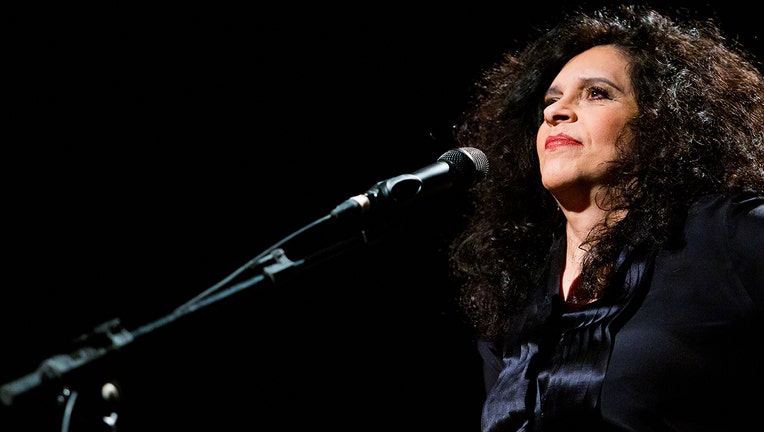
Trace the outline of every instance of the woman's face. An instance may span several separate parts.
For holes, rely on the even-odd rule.
[[[629,120],[637,115],[638,109],[628,73],[628,61],[624,54],[612,45],[602,45],[585,51],[570,60],[560,71],[545,94],[544,120],[537,132],[537,147],[543,184],[555,197],[562,206],[575,211],[584,209],[593,203],[595,195],[601,186],[608,164],[616,155],[616,140],[630,138],[625,126]]]

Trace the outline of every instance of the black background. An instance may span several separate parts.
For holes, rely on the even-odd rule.
[[[456,144],[450,130],[467,103],[471,83],[506,50],[516,49],[532,31],[562,13],[563,3],[429,6],[363,5],[249,5],[244,2],[104,3],[84,5],[29,5],[8,15],[8,133],[4,147],[4,241],[0,384],[15,381],[55,354],[73,352],[72,338],[116,317],[130,330],[153,322],[217,282],[284,237],[326,216],[336,205],[378,181],[428,165]],[[119,430],[282,430],[331,429],[478,430],[483,381],[474,342],[454,304],[456,289],[448,279],[445,246],[460,224],[460,196],[440,196],[362,227],[372,240],[316,265],[278,276],[275,284],[261,283],[144,335],[103,361],[89,363],[59,385],[41,386],[0,412],[9,423],[24,423],[18,430],[60,430],[63,409],[54,402],[64,384],[77,392],[72,431],[83,430],[101,414],[96,388],[108,379],[121,387]],[[745,44],[757,57],[763,55],[757,16],[731,2],[674,2],[670,7],[687,7],[718,20],[729,37]],[[320,250],[359,232],[347,225],[285,250],[289,258]]]

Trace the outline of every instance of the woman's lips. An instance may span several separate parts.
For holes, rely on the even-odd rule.
[[[558,135],[550,136],[546,138],[545,145],[545,150],[553,150],[560,147],[569,146],[581,146],[582,144],[571,137],[563,134]]]

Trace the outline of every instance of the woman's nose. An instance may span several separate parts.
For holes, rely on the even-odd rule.
[[[570,103],[565,101],[565,99],[560,99],[546,107],[543,111],[545,123],[546,122],[551,125],[555,125],[564,122],[576,121],[575,111],[571,108]]]

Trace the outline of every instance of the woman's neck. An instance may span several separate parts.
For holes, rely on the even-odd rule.
[[[605,211],[596,206],[591,206],[583,211],[569,211],[562,207],[561,208],[566,218],[566,245],[567,243],[565,265],[561,279],[561,288],[564,299],[567,299],[572,287],[577,283],[586,253],[585,243],[593,229],[602,221],[605,216]]]

